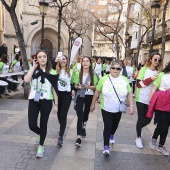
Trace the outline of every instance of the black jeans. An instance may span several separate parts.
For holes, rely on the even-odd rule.
[[[102,110],[102,114],[104,126],[103,136],[104,140],[104,146],[108,145],[109,147],[109,143],[110,135],[114,135],[118,127],[121,117],[122,113],[120,112],[114,113],[108,112],[102,109],[101,112]]]
[[[136,102],[137,110],[138,114],[138,118],[136,126],[137,136],[137,137],[141,137],[141,132],[142,128],[149,124],[151,120],[152,119],[147,119],[146,116],[148,109],[148,105],[140,102]]]
[[[40,100],[39,102],[35,102],[34,99],[30,99],[32,100],[29,100],[28,113],[28,121],[30,130],[31,130],[35,133],[39,135],[40,135],[40,145],[43,145],[46,137],[47,131],[47,125],[49,117],[52,107],[52,100]],[[39,113],[40,111],[40,127],[38,127],[37,122],[38,117]]]
[[[78,97],[76,103],[76,111],[78,119],[77,122],[77,135],[81,135],[82,133],[82,127],[83,123],[87,121],[88,119],[89,114],[90,110],[91,103],[92,101],[93,95],[85,95],[85,98]]]
[[[60,131],[59,136],[63,136],[64,134],[67,122],[67,116],[70,106],[72,98],[71,96],[71,92],[63,91],[65,92],[59,91],[58,94],[58,114],[57,112],[59,122],[60,124]]]
[[[167,137],[170,124],[170,113],[168,112],[158,111],[154,111],[158,113],[158,119],[157,126],[152,137],[153,139],[157,139],[160,134],[160,138],[159,145],[164,146],[166,140],[166,136]]]

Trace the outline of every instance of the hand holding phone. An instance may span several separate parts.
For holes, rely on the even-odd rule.
[[[58,61],[61,61],[62,59],[63,53],[62,52],[58,52],[57,57]]]

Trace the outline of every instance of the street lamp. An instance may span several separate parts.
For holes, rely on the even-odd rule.
[[[125,59],[126,57],[127,45],[128,47],[127,43],[128,45],[128,41],[130,36],[130,35],[126,30],[125,37]]]
[[[152,36],[150,48],[150,55],[152,53],[153,49],[154,34],[155,30],[156,20],[158,17],[160,9],[160,5],[158,0],[154,0],[152,3],[151,7],[151,11],[153,19],[153,23]]]
[[[40,13],[42,16],[42,29],[41,27],[42,31],[41,34],[42,32],[41,39],[41,49],[45,48],[44,47],[44,20],[45,16],[47,13],[48,5],[50,5],[46,2],[42,1],[43,2],[39,2],[40,9]]]

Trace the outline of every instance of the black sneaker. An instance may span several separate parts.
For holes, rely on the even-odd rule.
[[[60,146],[64,145],[63,144],[63,137],[61,136],[59,136],[57,144]]]
[[[81,135],[84,139],[86,136],[86,129],[84,128],[82,128],[82,135]]]
[[[78,137],[74,145],[74,146],[81,147],[81,139],[79,138]]]

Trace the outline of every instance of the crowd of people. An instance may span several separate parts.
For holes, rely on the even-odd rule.
[[[39,50],[29,61],[29,70],[24,79],[25,83],[30,83],[30,88],[28,112],[28,120],[30,130],[37,134],[36,142],[39,146],[37,152],[36,157],[40,158],[43,157],[44,151],[44,143],[46,136],[49,116],[52,108],[57,115],[60,127],[59,130],[59,135],[57,144],[61,147],[64,143],[64,136],[67,123],[67,116],[71,103],[72,98],[74,95],[74,106],[77,116],[77,137],[74,144],[77,147],[81,147],[83,138],[87,136],[86,126],[88,125],[89,113],[94,111],[96,103],[100,103],[101,111],[104,125],[103,134],[104,145],[103,154],[106,156],[110,155],[110,149],[109,145],[115,143],[115,134],[122,116],[122,113],[126,113],[126,108],[131,116],[134,112],[134,103],[136,102],[137,109],[136,136],[135,143],[138,148],[143,149],[142,130],[144,127],[150,123],[154,113],[155,113],[154,122],[156,126],[150,141],[149,145],[152,150],[156,150],[160,152],[164,155],[169,155],[169,152],[165,149],[165,144],[170,124],[170,106],[167,101],[170,99],[170,61],[163,70],[162,67],[162,59],[160,54],[156,52],[153,52],[144,64],[136,68],[131,60],[127,59],[119,61],[113,60],[109,60],[103,61],[101,58],[93,59],[87,56],[79,56],[77,61],[74,65],[70,66],[68,57],[64,55],[60,57],[56,57],[55,62],[51,64],[50,58],[44,50]],[[15,59],[10,67],[15,71],[20,65],[21,56],[17,53]],[[0,68],[0,74],[7,69],[7,58],[6,60],[1,57]],[[40,126],[38,126],[37,120],[40,113]],[[157,145],[158,136],[160,136],[159,144]],[[166,96],[165,100],[162,100],[162,95]]]

